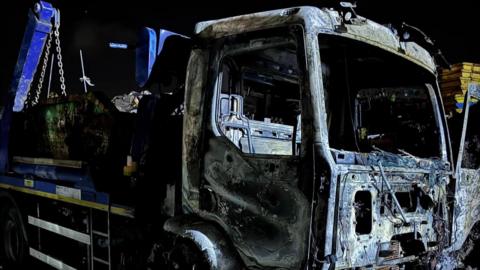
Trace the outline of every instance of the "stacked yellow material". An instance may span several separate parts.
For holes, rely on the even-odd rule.
[[[452,65],[451,69],[443,69],[440,75],[440,86],[444,104],[447,113],[455,111],[460,113],[463,108],[465,92],[467,92],[469,83],[475,82],[476,83],[480,83],[480,64],[464,62]],[[472,100],[473,104],[479,100]]]

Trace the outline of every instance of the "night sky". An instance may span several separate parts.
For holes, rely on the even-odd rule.
[[[134,51],[109,49],[107,45],[110,41],[134,44],[137,30],[144,25],[157,29],[162,28],[188,35],[192,33],[195,23],[199,21],[213,19],[278,8],[306,5],[334,7],[339,5],[337,1],[276,1],[270,0],[258,1],[225,1],[218,3],[203,1],[192,4],[193,1],[180,0],[168,1],[138,1],[121,2],[56,0],[52,3],[62,11],[62,24],[61,31],[64,56],[64,64],[67,75],[67,88],[74,92],[82,89],[79,79],[81,75],[79,49],[83,50],[87,74],[96,85],[95,90],[106,89],[117,92],[126,92],[135,89],[134,76]],[[480,46],[474,41],[479,32],[476,28],[480,26],[477,19],[478,11],[474,6],[474,1],[458,0],[454,2],[450,1],[372,1],[360,0],[356,10],[358,14],[383,24],[390,23],[399,24],[403,21],[420,28],[432,38],[451,63],[466,61],[480,63]],[[0,58],[0,84],[2,91],[9,86],[24,29],[28,9],[33,6],[34,0],[16,0],[14,6],[4,12],[1,19],[3,31]]]

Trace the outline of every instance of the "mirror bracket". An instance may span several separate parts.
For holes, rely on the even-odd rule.
[[[463,118],[463,122],[460,141],[458,154],[456,162],[455,171],[455,176],[458,180],[460,176],[460,170],[462,163],[464,151],[466,133],[467,129],[470,105],[470,101],[472,97],[476,99],[480,100],[480,84],[470,83],[467,92],[465,93],[463,111],[462,109]]]

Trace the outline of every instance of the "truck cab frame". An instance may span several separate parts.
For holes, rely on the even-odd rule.
[[[11,89],[3,94],[0,118],[1,130],[0,163],[0,229],[3,233],[0,254],[10,267],[23,267],[27,254],[58,269],[126,267],[173,269],[316,269],[441,267],[449,270],[460,266],[476,240],[472,230],[477,230],[479,202],[475,195],[480,188],[476,151],[464,145],[478,142],[478,130],[472,125],[476,118],[469,118],[469,105],[464,109],[461,133],[452,144],[438,86],[435,61],[429,52],[413,42],[400,40],[395,30],[343,10],[297,7],[197,23],[193,39],[164,30],[159,31],[159,43],[154,29],[145,28],[137,46],[137,79],[140,86],[149,87],[175,75],[183,81],[184,53],[194,43],[186,69],[186,82],[156,96],[144,97],[139,107],[135,136],[116,158],[129,157],[122,175],[121,165],[104,172],[109,181],[142,179],[143,186],[132,191],[138,196],[130,199],[131,189],[121,189],[125,205],[112,201],[114,190],[101,190],[91,175],[60,173],[65,167],[76,173],[88,167],[83,161],[32,157],[36,155],[16,156],[11,146],[23,143],[11,128],[16,111],[22,111],[47,37],[52,30],[52,19],[58,22],[59,12],[42,1],[31,14]],[[55,247],[54,237],[60,243],[78,242],[75,254],[64,254]],[[133,161],[148,160],[148,177],[137,175]],[[168,153],[180,148],[177,120],[183,121],[182,153]],[[465,98],[467,105],[471,96],[480,100],[479,87],[472,85]],[[92,93],[78,98],[102,105]],[[158,116],[174,116],[174,121],[154,121]],[[170,162],[161,162],[160,154],[169,156]],[[50,105],[63,102],[50,98]],[[150,148],[157,139],[163,143]],[[44,231],[51,233],[44,242]],[[153,157],[144,156],[146,148]],[[475,157],[465,161],[464,155]]]
[[[197,46],[192,52],[188,68],[184,118],[182,204],[185,213],[196,217],[215,228],[231,247],[228,258],[212,251],[208,253],[214,269],[235,269],[217,266],[239,261],[248,268],[315,269],[348,268],[368,266],[413,265],[433,256],[438,256],[451,240],[445,236],[451,225],[452,209],[446,206],[452,201],[447,196],[452,168],[452,157],[446,123],[436,80],[436,67],[433,59],[427,51],[415,43],[400,41],[393,30],[360,17],[346,20],[339,11],[309,7],[299,7],[200,23],[196,26]],[[332,90],[328,89],[332,71],[344,75],[350,70],[335,69],[325,59],[339,60],[343,55],[324,49],[340,47],[352,56],[343,63],[372,60],[372,72],[390,71],[396,75],[379,73],[379,78],[371,77],[354,86],[368,87],[353,92],[348,82],[355,80],[345,76],[336,83],[345,82],[347,104],[332,104]],[[384,125],[390,120],[361,116],[361,103],[379,96],[387,104],[399,103],[390,117],[405,118],[401,126],[380,134],[363,134],[367,128],[374,130],[375,120]],[[342,143],[335,142],[341,135],[332,128],[331,117],[336,118],[332,107],[344,105],[351,118],[355,148],[349,146],[344,137]],[[408,132],[409,110],[423,108],[413,112],[418,118],[423,114],[426,133],[411,134],[423,139],[415,142],[402,140]],[[195,223],[184,216],[180,221],[170,220],[165,226],[166,230],[193,239],[185,231],[195,230]],[[391,61],[375,68],[374,53],[379,59],[383,56]],[[401,132],[395,135],[395,143],[388,142],[388,132]],[[298,92],[293,96],[281,96],[285,89]],[[405,147],[410,143],[415,154],[396,148]],[[293,110],[284,100],[293,100],[297,105]],[[372,114],[386,112],[371,105]],[[384,84],[368,84],[369,80],[378,80]],[[362,127],[361,119],[372,122]],[[288,88],[280,80],[292,82]],[[376,136],[385,137],[385,141],[375,140]],[[262,142],[270,147],[266,152],[262,146]],[[385,145],[387,151],[375,145]],[[354,51],[363,46],[362,53]]]

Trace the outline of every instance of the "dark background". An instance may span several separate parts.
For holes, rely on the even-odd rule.
[[[134,51],[109,49],[107,45],[110,41],[134,44],[137,30],[144,25],[157,29],[163,28],[190,36],[196,22],[265,10],[303,5],[338,7],[338,1],[296,1],[278,0],[248,1],[196,2],[184,0],[158,1],[131,1],[125,2],[56,0],[52,3],[62,11],[62,20],[61,33],[65,71],[67,75],[67,90],[78,91],[82,89],[79,79],[81,75],[79,49],[83,50],[87,76],[96,84],[95,89],[123,92],[127,92],[135,88],[134,77]],[[475,40],[479,32],[476,28],[480,25],[477,18],[478,11],[474,6],[474,2],[465,0],[449,1],[375,1],[359,0],[357,10],[358,14],[383,24],[390,23],[399,24],[403,21],[420,28],[432,38],[450,62],[454,63],[463,61],[480,62],[480,49]],[[2,91],[9,86],[25,25],[28,9],[32,7],[35,0],[16,0],[13,7],[3,9],[1,23],[3,30],[0,49],[0,86]],[[53,89],[58,89],[57,79],[54,75]]]

